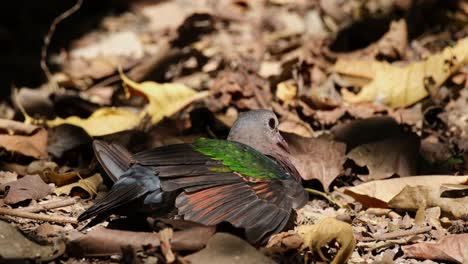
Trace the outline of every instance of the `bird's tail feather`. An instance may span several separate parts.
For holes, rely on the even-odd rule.
[[[131,164],[134,163],[131,153],[124,147],[119,144],[113,143],[108,143],[104,141],[100,140],[94,140],[93,144],[93,148],[96,156],[99,162],[113,182],[115,183],[126,170],[128,170]]]

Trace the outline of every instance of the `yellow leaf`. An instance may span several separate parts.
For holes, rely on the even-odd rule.
[[[277,85],[276,96],[277,97],[284,102],[290,101],[291,100],[296,96],[297,92],[297,87],[293,84],[285,82],[282,82]]]
[[[62,187],[57,188],[54,190],[54,194],[59,195],[70,195],[72,189],[76,188],[80,189],[84,191],[90,196],[95,196],[97,193],[97,188],[102,184],[103,180],[100,174],[98,173],[97,173],[92,176],[84,179],[82,179],[77,182],[62,186]]]
[[[415,62],[403,67],[399,67],[385,62],[371,61],[365,61],[353,59],[339,59],[333,68],[333,71],[346,75],[371,80],[368,84],[364,85],[359,93],[355,94],[343,89],[342,92],[344,100],[352,103],[359,102],[363,102],[376,101],[387,104],[392,107],[403,107],[408,106],[417,102],[425,97],[430,93],[435,94],[446,79],[461,67],[468,62],[468,38],[460,40],[454,47],[447,47],[441,52],[428,57],[425,61]]]
[[[136,93],[145,96],[149,102],[145,109],[141,114],[141,117],[147,115],[151,116],[151,120],[152,124],[156,124],[165,117],[169,117],[182,109],[194,101],[210,95],[208,91],[198,92],[182,84],[172,83],[166,83],[162,84],[148,81],[146,82],[138,83],[131,80],[121,73],[121,78],[128,93]]]
[[[326,218],[313,225],[303,225],[297,227],[297,232],[304,241],[303,248],[309,248],[314,254],[318,254],[323,260],[333,264],[337,264],[346,263],[355,248],[356,243],[351,225],[342,221],[329,217],[331,218]],[[333,241],[340,243],[340,248],[331,263],[323,254],[321,249]]]
[[[64,119],[58,118],[46,122],[50,126],[57,126],[61,124],[70,124],[81,127],[91,136],[100,136],[114,133],[132,128],[139,124],[140,118],[138,114],[123,108],[104,107],[97,110],[87,118],[82,118],[75,116],[71,116]]]

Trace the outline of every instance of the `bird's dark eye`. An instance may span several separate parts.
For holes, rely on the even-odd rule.
[[[271,118],[271,120],[270,118],[268,124],[271,129],[273,129],[277,126],[276,125],[275,119]]]

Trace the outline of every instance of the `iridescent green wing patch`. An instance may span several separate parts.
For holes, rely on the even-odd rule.
[[[220,161],[226,168],[221,169],[217,166],[216,170],[230,171],[234,171],[246,176],[259,179],[285,179],[289,178],[285,171],[275,162],[266,156],[251,147],[238,142],[233,141],[199,138],[193,144],[194,149],[199,152],[210,157],[215,160]]]

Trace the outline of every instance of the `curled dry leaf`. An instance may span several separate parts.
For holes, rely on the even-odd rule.
[[[427,186],[437,188],[443,184],[466,184],[468,180],[468,176],[435,175],[428,176],[415,176],[382,180],[369,182],[357,186],[341,188],[344,192],[352,197],[367,207],[377,207],[388,208],[388,202],[401,192],[406,186]]]
[[[102,184],[103,180],[100,174],[98,173],[97,173],[92,176],[87,178],[82,179],[77,182],[73,183],[57,188],[54,190],[54,194],[59,195],[64,195],[62,194],[68,195],[72,194],[72,191],[78,191],[78,195],[82,197],[92,197],[96,195],[97,193],[97,188]]]
[[[310,180],[315,179],[319,180],[327,191],[332,181],[339,175],[342,170],[342,166],[345,160],[345,155],[346,145],[340,142],[318,138],[306,138],[292,134],[283,134],[290,147],[291,155],[291,160],[301,175],[304,180]]]
[[[121,74],[123,83],[129,93],[142,95],[150,101],[140,113],[136,113],[125,108],[107,107],[100,108],[87,118],[81,118],[76,116],[72,116],[64,119],[58,118],[48,121],[49,126],[57,126],[63,124],[70,124],[81,127],[91,136],[99,136],[106,135],[134,128],[147,116],[151,116],[151,124],[156,124],[164,118],[174,114],[194,101],[210,95],[208,92],[198,92],[184,85],[172,83],[160,84],[153,82],[149,82],[137,83],[127,78],[125,75]]]
[[[468,215],[468,196],[459,198],[449,198],[441,197],[441,190],[440,186],[406,186],[402,191],[388,202],[389,207],[394,208],[412,211],[415,211],[422,207],[440,207],[443,213],[449,214],[458,219]]]
[[[233,235],[225,233],[217,233],[211,237],[204,249],[187,257],[191,264],[196,264],[215,263],[234,264],[240,263],[247,264],[271,264],[275,262],[262,254],[247,242]]]
[[[5,194],[4,202],[7,204],[15,204],[30,199],[35,200],[43,198],[48,195],[51,191],[50,186],[45,183],[39,175],[28,175],[16,181],[5,184],[6,196]]]
[[[356,77],[367,78],[370,82],[364,86],[358,94],[354,94],[344,89],[342,91],[344,100],[352,103],[361,102],[378,101],[387,104],[392,107],[403,107],[411,105],[426,97],[430,94],[435,95],[444,81],[468,61],[468,37],[459,41],[455,46],[446,48],[440,53],[429,56],[426,60],[419,62],[415,62],[404,67],[400,67],[384,62],[375,61],[355,60],[339,59],[332,69],[335,72]]]
[[[457,234],[455,235],[449,235],[444,237],[436,242],[422,242],[412,245],[403,246],[402,248],[406,257],[415,258],[437,260],[442,261],[446,261],[458,263],[465,263],[468,259],[468,234]]]
[[[41,127],[10,120],[0,119],[0,147],[12,152],[39,159],[45,159],[47,156],[47,131]]]
[[[338,242],[340,244],[340,248],[333,259],[330,263],[335,264],[345,263],[350,257],[356,245],[352,227],[347,223],[338,220],[334,218],[326,218],[313,225],[303,225],[297,227],[297,233],[304,239],[303,249],[308,248],[315,254],[317,254],[325,261],[330,261],[323,255],[322,248],[334,241]]]
[[[0,240],[0,259],[6,263],[12,261],[11,263],[15,263],[19,260],[23,260],[27,259],[42,262],[48,262],[60,256],[64,253],[65,249],[64,243],[59,241],[53,245],[39,245],[29,240],[25,237],[14,227],[6,222],[0,221],[0,237],[3,237]]]

